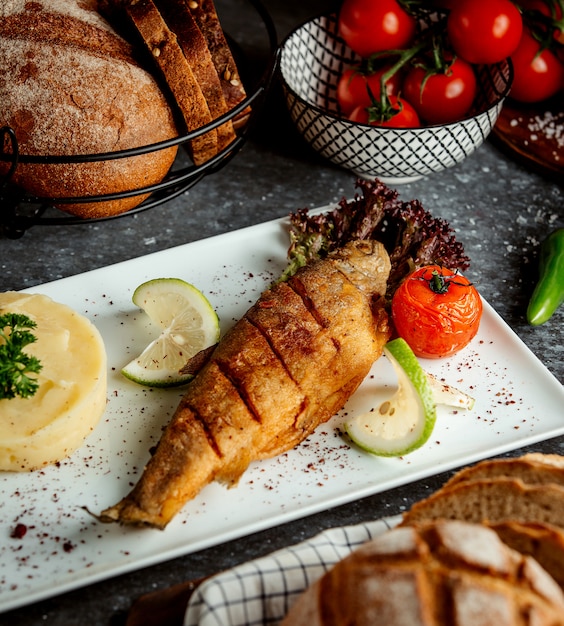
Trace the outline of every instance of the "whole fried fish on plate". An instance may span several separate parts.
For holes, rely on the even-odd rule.
[[[281,282],[266,290],[244,316],[221,340],[206,363],[191,382],[136,486],[118,503],[102,512],[100,519],[163,529],[179,510],[213,480],[234,486],[251,462],[280,454],[294,447],[341,409],[366,376],[391,335],[383,302],[390,266],[389,257],[381,243],[374,241],[355,241],[319,260],[305,266],[286,282]]]

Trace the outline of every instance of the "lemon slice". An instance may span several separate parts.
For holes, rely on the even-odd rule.
[[[408,344],[399,337],[387,343],[384,349],[384,353],[393,366],[398,378],[398,387],[393,396],[371,411],[354,417],[344,424],[347,435],[362,449],[379,456],[401,456],[409,453],[420,447],[429,439],[436,421],[436,405],[428,378]]]
[[[153,387],[168,387],[182,384],[190,380],[194,375],[178,373],[188,360],[200,351],[218,342],[220,331],[218,317],[211,304],[201,291],[189,283],[177,278],[160,278],[148,281],[138,286],[132,297],[133,303],[140,307],[154,324],[159,326],[162,330],[160,334],[140,355],[125,366],[121,371],[124,376],[137,383]]]

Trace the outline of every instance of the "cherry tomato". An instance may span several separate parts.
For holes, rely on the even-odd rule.
[[[346,115],[358,106],[362,106],[369,107],[372,103],[371,93],[376,100],[380,99],[381,87],[381,77],[389,67],[382,67],[372,73],[366,73],[357,68],[348,68],[342,74],[337,84],[337,99],[342,112]],[[388,95],[397,95],[401,85],[401,78],[399,73],[395,73],[386,83],[386,91]]]
[[[421,119],[430,124],[444,124],[456,121],[463,118],[469,111],[474,101],[476,94],[476,78],[472,66],[461,58],[457,58],[445,73],[434,74],[426,77],[426,70],[419,67],[412,68],[408,73],[403,83],[402,94],[413,106]]]
[[[368,124],[373,126],[399,128],[412,128],[421,126],[417,113],[410,103],[403,99],[393,95],[389,97],[390,103],[393,108],[399,111],[388,119],[370,119],[370,114],[371,107],[357,106],[348,116],[348,120],[359,123]]]
[[[452,45],[456,53],[470,63],[479,64],[489,64],[499,62],[511,55],[519,43],[523,26],[520,12],[510,0],[459,0],[450,12],[447,21],[447,31]]]
[[[523,102],[539,102],[554,95],[564,88],[564,66],[550,49],[540,50],[540,43],[536,41],[527,28],[525,28],[518,47],[511,56],[514,69],[514,79],[510,93],[511,98]]]
[[[408,276],[395,292],[392,299],[392,318],[396,331],[410,346],[417,356],[425,358],[438,358],[451,355],[466,346],[477,333],[482,313],[482,301],[477,291],[466,278],[440,266],[432,265],[417,269]]]
[[[405,48],[411,41],[415,33],[416,23],[414,18],[404,11],[397,0],[344,0],[338,16],[338,31],[349,47],[362,57],[366,57],[375,52]]]

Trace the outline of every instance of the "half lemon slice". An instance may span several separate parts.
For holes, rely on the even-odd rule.
[[[436,417],[436,406],[432,389],[427,376],[410,347],[403,339],[399,338],[388,342],[384,348],[384,353],[391,363],[398,378],[398,388],[392,397],[381,403],[379,407],[348,420],[344,425],[347,435],[362,449],[379,456],[400,456],[410,453],[423,445],[429,438],[434,428]]]
[[[201,291],[189,283],[177,278],[160,278],[148,281],[137,287],[132,298],[133,302],[145,312],[151,321],[161,329],[160,335],[146,347],[143,352],[124,367],[121,371],[124,376],[137,383],[153,387],[168,387],[182,384],[193,378],[192,374],[180,374],[181,368],[197,353],[217,343],[220,334],[219,319],[211,304]]]

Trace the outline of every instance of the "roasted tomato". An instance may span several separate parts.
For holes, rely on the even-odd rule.
[[[479,294],[473,285],[464,277],[446,268],[436,265],[431,265],[417,269],[407,277],[394,294],[392,301],[392,319],[397,332],[410,346],[417,356],[425,358],[438,358],[451,355],[466,346],[477,333],[482,313],[482,302]]]

